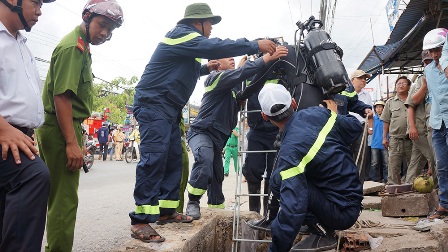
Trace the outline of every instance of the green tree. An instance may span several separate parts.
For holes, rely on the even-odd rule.
[[[102,116],[105,108],[110,108],[110,112],[108,120],[114,123],[123,124],[126,117],[127,112],[126,105],[132,105],[134,97],[135,90],[135,86],[138,81],[138,77],[134,76],[129,79],[129,80],[123,77],[118,77],[110,82],[103,81],[102,83],[94,83],[93,89],[94,91],[93,107],[93,111],[99,112]]]

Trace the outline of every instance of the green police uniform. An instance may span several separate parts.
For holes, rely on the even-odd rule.
[[[388,183],[395,184],[400,184],[400,174],[403,157],[405,157],[408,165],[410,163],[412,151],[412,142],[406,134],[407,128],[407,109],[405,106],[403,101],[397,96],[396,96],[389,99],[386,103],[381,116],[382,121],[389,123],[389,155],[388,178]]]
[[[224,170],[224,174],[228,176],[229,172],[230,159],[233,158],[234,162],[234,169],[237,174],[239,170],[239,168],[237,163],[238,153],[238,137],[235,136],[232,132],[226,144],[225,149],[225,159]],[[237,126],[234,130],[239,133],[239,129]]]
[[[424,100],[422,104],[415,105],[412,100],[412,96],[421,88],[422,84],[422,76],[420,76],[415,84],[411,86],[408,97],[405,103],[406,106],[410,106],[414,108],[415,112],[414,117],[415,125],[419,135],[418,139],[412,141],[413,143],[411,160],[409,164],[406,179],[406,183],[412,183],[415,178],[420,175],[425,164],[428,160],[430,163],[430,167],[432,171],[435,171],[435,167],[434,154],[429,144],[427,135],[428,131],[426,113],[426,103]],[[409,130],[409,123],[408,125],[408,132]]]
[[[92,62],[84,34],[79,26],[61,40],[53,52],[50,65],[43,92],[43,99],[45,114],[45,123],[37,132],[41,157],[47,164],[50,171],[51,183],[49,199],[46,231],[47,235],[47,242],[46,251],[71,251],[72,249],[78,201],[79,170],[74,172],[67,169],[66,142],[58,123],[55,112],[54,97],[68,91],[72,93],[71,100],[72,104],[73,122],[77,140],[80,147],[82,142],[81,122],[91,114],[93,102],[92,89],[92,83],[93,77],[91,67]]]
[[[185,138],[183,138],[185,134],[185,127],[183,118],[182,117],[179,124],[181,135],[183,141],[181,141],[182,145],[182,174],[180,183],[179,196],[180,198],[178,207],[176,208],[176,212],[181,213],[183,213],[184,201],[184,195],[188,180],[189,176],[189,162],[188,153],[186,147]]]

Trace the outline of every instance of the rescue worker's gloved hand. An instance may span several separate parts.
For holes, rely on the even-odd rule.
[[[256,42],[258,42],[259,50],[260,52],[265,53],[269,53],[271,56],[276,50],[276,44],[270,40],[260,40]]]

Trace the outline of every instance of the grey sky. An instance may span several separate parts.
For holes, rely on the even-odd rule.
[[[134,75],[140,77],[156,46],[164,36],[183,16],[185,7],[194,1],[167,0],[163,1],[137,0],[118,0],[123,9],[125,22],[121,28],[115,30],[111,41],[99,46],[92,46],[93,71],[96,76],[109,81],[120,76],[128,78]],[[312,14],[318,18],[320,0],[279,0],[275,1],[255,0],[234,0],[218,1],[210,0],[206,2],[210,5],[214,14],[222,16],[222,21],[213,27],[211,37],[229,38],[234,39],[245,37],[250,40],[262,37],[274,37],[283,36],[285,41],[292,44],[294,40],[295,24],[298,20],[305,20]],[[385,43],[390,32],[388,27],[385,9],[387,0],[338,0],[331,37],[344,51],[343,61],[349,73],[356,69],[373,45],[372,34],[376,45],[381,45]],[[36,57],[46,60],[50,60],[52,51],[62,37],[69,32],[77,25],[81,23],[81,13],[86,1],[82,0],[58,0],[51,4],[44,4],[42,9],[43,13],[32,32],[26,34],[30,48]],[[199,103],[204,89],[200,80],[191,99],[195,103]],[[42,79],[46,76],[49,63],[39,62],[38,66]],[[374,81],[368,85],[377,88],[378,82]],[[371,31],[370,19],[373,27]]]

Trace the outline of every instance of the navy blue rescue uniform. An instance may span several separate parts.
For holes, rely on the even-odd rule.
[[[201,58],[216,59],[245,54],[253,54],[258,52],[258,42],[251,42],[244,39],[233,41],[228,39],[224,40],[216,38],[208,39],[200,34],[199,30],[190,25],[178,24],[175,28],[168,32],[165,39],[159,43],[136,88],[134,99],[134,115],[140,126],[141,142],[140,146],[141,158],[136,169],[136,180],[134,195],[136,210],[130,213],[131,224],[144,223],[154,223],[160,215],[172,214],[175,210],[179,203],[179,188],[182,169],[182,154],[178,115],[190,97],[200,75],[208,72],[207,67],[200,64]]]
[[[247,119],[250,130],[247,135],[248,144],[247,149],[249,151],[260,151],[259,153],[248,153],[246,156],[245,163],[242,169],[244,175],[248,182],[260,183],[266,170],[267,180],[269,180],[273,167],[275,156],[275,152],[260,152],[262,151],[271,150],[275,150],[273,145],[276,139],[276,135],[278,134],[278,127],[263,119],[260,112],[261,108],[258,99],[258,92],[248,98],[247,103],[247,111],[259,111],[257,112],[249,112],[247,115]]]
[[[208,206],[214,208],[224,208],[224,196],[222,192],[222,182],[224,178],[221,153],[233,129],[237,123],[237,115],[239,108],[236,98],[238,87],[244,80],[254,75],[265,67],[264,59],[260,58],[255,61],[247,61],[243,66],[238,69],[212,72],[205,81],[205,92],[202,101],[201,108],[195,120],[192,124],[187,134],[188,143],[193,153],[195,159],[188,184],[188,189],[190,200],[198,201],[207,190],[208,198]]]
[[[337,105],[338,105],[338,114],[343,115],[347,115],[349,111],[350,112],[353,112],[358,114],[363,117],[365,117],[365,109],[371,109],[371,105],[366,104],[358,99],[358,95],[354,89],[353,85],[350,84],[346,89],[339,94],[334,95],[334,100]]]
[[[350,115],[338,115],[323,107],[312,107],[294,113],[287,122],[281,137],[282,141],[276,168],[273,172],[270,183],[272,192],[280,201],[281,209],[272,224],[272,241],[269,251],[289,251],[301,225],[313,225],[319,223],[332,230],[342,230],[351,227],[357,219],[361,210],[362,192],[362,186],[359,180],[357,168],[353,160],[349,145],[362,133],[362,126],[356,118]]]

